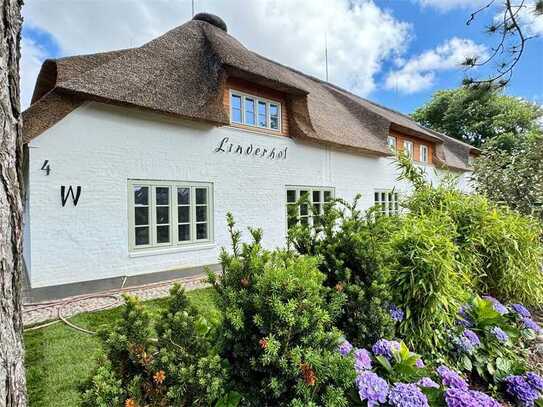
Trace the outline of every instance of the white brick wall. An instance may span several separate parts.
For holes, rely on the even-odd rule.
[[[285,208],[285,185],[325,186],[335,187],[336,195],[350,200],[359,192],[363,193],[362,205],[367,208],[373,204],[373,189],[378,188],[406,189],[396,181],[397,174],[392,159],[332,151],[322,146],[306,144],[282,137],[264,135],[225,127],[218,128],[206,124],[165,118],[158,115],[88,102],[30,143],[29,186],[29,223],[25,251],[33,288],[127,275],[133,275],[216,263],[220,247],[229,244],[225,223],[226,211],[232,211],[240,229],[245,231],[247,226],[263,227],[264,231],[264,244],[270,248],[284,245],[286,229]],[[214,190],[214,244],[203,247],[166,252],[148,252],[144,255],[132,256],[128,250],[127,179],[145,179],[212,182]],[[241,144],[280,149],[288,147],[287,160],[273,160],[244,155],[217,153],[213,150],[224,137]],[[82,186],[82,192],[77,208],[70,201],[63,209],[60,199],[60,185]],[[49,160],[51,172],[48,177],[40,168],[45,160]],[[29,246],[28,231],[32,239]]]

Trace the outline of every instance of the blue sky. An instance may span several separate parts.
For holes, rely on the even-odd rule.
[[[330,81],[386,106],[408,113],[425,103],[436,90],[458,86],[466,72],[457,63],[465,54],[487,52],[495,39],[482,31],[499,9],[491,9],[472,25],[466,26],[465,22],[471,10],[485,0],[255,0],[249,3],[242,0],[196,0],[196,11],[207,11],[222,15],[229,27],[229,32],[250,48],[266,56],[319,77],[324,77],[324,45],[325,31],[328,37]],[[45,59],[138,46],[191,18],[190,0],[84,0],[33,0],[23,7],[24,18],[21,71],[23,107],[28,106],[40,65]],[[543,104],[543,38],[532,39],[505,92]],[[526,23],[532,31],[543,34],[543,17]]]

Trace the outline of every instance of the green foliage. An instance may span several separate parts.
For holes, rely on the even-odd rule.
[[[352,204],[338,199],[328,204],[317,225],[313,227],[299,225],[289,230],[289,241],[300,253],[320,257],[319,269],[326,275],[325,285],[344,293],[346,297],[346,302],[336,324],[356,346],[367,346],[384,337],[391,338],[394,334],[394,324],[390,317],[388,308],[391,297],[388,285],[390,273],[385,265],[390,254],[386,242],[389,236],[398,226],[398,219],[378,215],[373,210],[365,214],[357,209],[359,195]]]
[[[533,341],[535,336],[534,332],[523,327],[518,314],[508,311],[505,307],[492,297],[482,298],[476,296],[463,306],[459,326],[452,335],[453,339],[449,343],[450,360],[455,362],[457,368],[475,377],[478,382],[485,383],[495,392],[501,380],[510,375],[525,373],[527,367],[526,362],[529,343]],[[464,331],[463,325],[468,325],[470,330],[480,338],[480,345],[469,351],[459,346],[459,340],[462,336]],[[493,329],[500,329],[507,335],[507,339],[499,340]],[[497,305],[502,312],[497,311]]]
[[[542,109],[537,105],[521,99],[503,94],[497,91],[484,88],[478,89],[467,87],[462,87],[457,89],[442,90],[435,93],[431,101],[414,112],[412,116],[415,120],[425,126],[478,147],[498,136],[505,134],[517,136],[539,128],[538,121],[543,114]]]
[[[156,407],[168,405],[190,406],[209,405],[224,396],[228,388],[228,370],[214,348],[214,328],[207,320],[203,318],[189,302],[182,288],[175,284],[170,293],[167,308],[161,312],[154,327],[150,314],[136,297],[125,295],[126,304],[122,317],[112,328],[100,332],[107,358],[105,363],[98,369],[88,384],[85,396],[88,405],[95,405],[95,400],[103,400],[106,406],[141,406]],[[158,339],[152,337],[156,332]]]
[[[337,350],[341,334],[332,324],[343,303],[343,295],[335,294],[335,300],[329,303],[324,299],[331,294],[323,285],[325,276],[318,271],[316,259],[279,250],[271,252],[261,249],[262,232],[258,229],[250,229],[251,242],[240,244],[240,233],[234,227],[233,217],[228,214],[228,225],[232,240],[232,255],[222,250],[221,259],[223,273],[220,277],[210,273],[210,280],[217,291],[219,307],[224,315],[220,333],[220,346],[222,356],[229,361],[234,387],[243,395],[244,405],[342,406],[346,404],[345,391],[352,386],[354,376],[348,360],[341,357]]]
[[[391,238],[391,246],[395,254],[391,263],[392,275],[391,285],[394,291],[396,305],[405,311],[405,320],[400,323],[399,330],[400,334],[410,346],[414,346],[426,353],[432,353],[439,350],[446,341],[445,332],[453,325],[455,312],[466,297],[466,277],[457,258],[458,250],[453,241],[456,234],[454,223],[446,214],[439,210],[423,214],[408,214],[398,231]]]
[[[428,375],[428,370],[424,367],[418,367],[416,362],[422,360],[420,355],[412,352],[409,349],[403,341],[401,341],[399,350],[393,349],[391,361],[382,355],[375,356],[374,354],[373,358],[377,365],[375,371],[382,377],[391,383],[402,382],[407,383],[416,381]]]
[[[475,168],[474,175],[477,191],[496,202],[505,202],[509,207],[527,215],[533,215],[543,221],[543,134],[539,132],[533,132],[529,136],[515,137],[507,135],[495,139],[485,144],[482,154],[474,163]]]
[[[454,244],[457,248],[456,258],[464,272],[469,273],[471,280],[466,282],[466,288],[475,290],[480,293],[490,293],[505,300],[513,302],[522,302],[529,305],[539,305],[543,300],[543,276],[541,272],[541,265],[543,261],[543,249],[540,239],[542,233],[541,224],[535,220],[494,204],[483,196],[466,194],[446,183],[435,187],[423,182],[409,160],[400,160],[399,165],[404,177],[416,186],[414,193],[405,203],[411,217],[418,217],[439,212],[452,221],[452,229],[451,234]]]

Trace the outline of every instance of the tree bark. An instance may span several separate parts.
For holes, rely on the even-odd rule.
[[[21,14],[22,0],[0,0],[0,407],[27,406],[24,363],[24,351],[22,337],[21,284],[22,262],[22,126],[19,91],[20,38],[22,21]]]

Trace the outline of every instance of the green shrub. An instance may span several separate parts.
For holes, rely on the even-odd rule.
[[[84,395],[85,405],[91,406],[102,405],[110,407],[127,406],[134,407],[141,406],[156,407],[168,405],[191,406],[207,406],[224,397],[228,389],[228,371],[214,347],[215,340],[212,327],[189,303],[183,289],[177,285],[172,288],[167,309],[162,312],[154,328],[149,313],[137,298],[129,295],[124,297],[126,304],[121,318],[111,330],[100,332],[106,355],[106,359],[97,370],[87,385]],[[153,338],[154,333],[158,334],[158,338]]]
[[[454,224],[454,242],[458,249],[457,256],[464,269],[471,274],[470,286],[481,294],[490,293],[504,300],[512,302],[522,302],[533,306],[543,303],[543,275],[541,271],[543,260],[543,249],[540,239],[542,232],[541,224],[535,219],[496,205],[483,196],[465,194],[454,187],[452,183],[444,183],[436,187],[430,185],[424,181],[420,172],[416,170],[410,160],[401,157],[399,163],[404,177],[417,187],[406,203],[407,208],[413,216],[421,216],[438,210],[450,217]]]
[[[346,302],[336,324],[356,346],[369,346],[382,337],[392,338],[394,334],[394,324],[389,313],[391,297],[389,286],[390,275],[385,265],[390,253],[386,244],[390,234],[399,226],[399,218],[380,216],[373,210],[363,213],[356,208],[360,197],[358,195],[352,204],[338,199],[328,204],[315,227],[297,225],[289,230],[289,242],[301,253],[320,257],[319,268],[326,276],[325,285],[343,292],[346,297]]]
[[[286,251],[268,252],[261,247],[261,230],[251,229],[252,242],[240,244],[240,233],[234,229],[233,219],[229,213],[228,224],[232,239],[232,255],[222,250],[221,259],[223,273],[220,277],[210,273],[210,280],[218,293],[218,306],[223,315],[220,337],[221,355],[229,361],[234,387],[244,395],[244,405],[342,406],[347,405],[345,393],[353,384],[354,374],[351,370],[349,361],[341,357],[337,350],[341,334],[333,325],[334,319],[342,305],[343,295],[335,294],[335,300],[328,303],[325,299],[329,290],[322,285],[325,276],[317,269],[317,259],[310,257],[298,256]]]
[[[426,353],[437,353],[446,341],[445,332],[453,325],[456,311],[466,297],[466,278],[457,259],[458,250],[453,241],[456,234],[454,224],[443,212],[435,211],[427,214],[408,215],[399,230],[392,235],[390,243],[394,254],[390,264],[392,272],[391,285],[393,289],[396,303],[405,313],[405,318],[399,326],[399,333],[409,346],[416,347]]]

